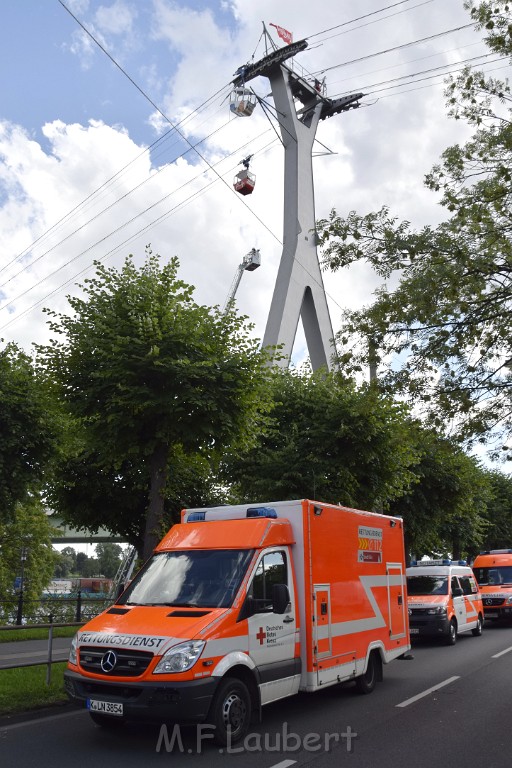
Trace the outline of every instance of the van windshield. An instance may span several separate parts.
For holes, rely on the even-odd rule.
[[[228,607],[232,604],[252,556],[254,550],[193,550],[177,551],[158,553],[152,557],[135,578],[119,600],[117,604],[138,605],[161,605],[181,607]]]
[[[425,575],[407,576],[407,591],[409,596],[442,595],[448,595],[448,578],[445,576]]]
[[[503,566],[490,568],[478,567],[473,569],[477,581],[480,586],[512,586],[512,566]]]

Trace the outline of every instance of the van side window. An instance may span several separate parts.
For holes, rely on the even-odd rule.
[[[460,586],[459,582],[457,577],[453,576],[451,578],[451,593],[453,594],[455,589],[459,588]]]
[[[274,552],[264,555],[259,564],[255,573],[250,591],[250,595],[255,603],[257,612],[272,612],[272,586],[275,584],[288,584],[286,556],[284,552],[279,552]]]
[[[463,590],[463,595],[470,595],[476,593],[476,586],[471,578],[466,576],[459,577],[460,584]]]

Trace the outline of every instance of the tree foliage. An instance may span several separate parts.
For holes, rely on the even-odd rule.
[[[413,476],[411,467],[418,459],[409,439],[407,420],[404,409],[371,387],[359,387],[339,373],[296,371],[277,371],[274,380],[274,404],[269,427],[252,449],[226,458],[225,471],[238,501],[268,501],[274,499],[310,498],[364,508],[383,508],[393,498],[400,495],[409,484]]]
[[[21,576],[23,549],[27,559],[23,562],[24,580],[24,597],[26,601],[39,601],[43,590],[51,580],[58,555],[52,548],[51,537],[54,530],[48,521],[43,505],[37,497],[33,496],[17,504],[12,519],[0,524],[0,541],[1,545],[0,568],[0,601],[16,598],[19,587],[15,589],[16,579]]]
[[[56,449],[57,426],[52,414],[44,382],[36,375],[30,358],[13,344],[7,344],[0,352],[0,522],[12,519],[17,503],[24,502],[40,485],[46,468]]]
[[[512,124],[510,120],[511,93],[508,84],[467,68],[447,86],[448,109],[452,117],[466,121],[474,131],[467,143],[447,148],[440,161],[426,177],[426,186],[439,194],[448,217],[439,225],[415,229],[406,221],[399,222],[384,205],[380,211],[363,215],[353,212],[344,218],[333,210],[329,218],[318,223],[326,264],[334,271],[359,260],[367,261],[388,284],[383,284],[371,306],[344,319],[345,362],[357,368],[368,363],[368,357],[378,349],[382,373],[382,386],[407,396],[427,413],[437,428],[451,424],[463,438],[487,440],[490,432],[498,428],[512,434]],[[465,4],[493,51],[507,58],[512,55],[512,11],[504,0]]]
[[[83,285],[84,297],[68,297],[72,315],[49,312],[51,329],[58,337],[48,346],[39,348],[40,363],[46,374],[56,382],[58,390],[82,430],[83,445],[78,452],[78,462],[71,469],[77,479],[88,475],[87,463],[91,457],[100,486],[119,475],[118,488],[125,482],[125,494],[130,494],[129,481],[134,481],[137,500],[128,501],[132,520],[143,490],[145,507],[144,554],[147,558],[163,532],[164,500],[168,493],[173,453],[212,459],[228,446],[245,445],[247,437],[257,432],[264,406],[267,375],[266,360],[245,319],[231,310],[223,314],[218,309],[197,305],[192,299],[193,287],[178,279],[178,260],[174,258],[164,265],[148,248],[146,260],[139,270],[129,256],[120,270],[96,263],[96,276]],[[103,524],[110,527],[114,516],[103,504]]]

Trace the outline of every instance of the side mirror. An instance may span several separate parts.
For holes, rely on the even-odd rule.
[[[287,585],[283,584],[274,584],[272,588],[272,594],[273,614],[284,614],[290,602],[290,597]]]
[[[463,595],[463,591],[461,587],[457,587],[452,590],[452,596],[454,597],[458,597]]]

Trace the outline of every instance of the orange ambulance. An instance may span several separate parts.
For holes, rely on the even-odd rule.
[[[480,553],[475,559],[473,566],[474,573],[482,594],[485,618],[490,620],[505,619],[512,620],[512,549],[497,549]]]
[[[73,641],[64,683],[70,697],[86,704],[95,723],[111,728],[127,720],[150,719],[178,723],[205,722],[214,726],[216,742],[223,744],[240,740],[247,731],[252,714],[260,714],[262,706],[302,691],[311,692],[345,681],[354,680],[360,692],[368,694],[382,677],[382,666],[410,650],[407,616],[403,524],[401,519],[308,500],[300,500],[183,511],[181,524],[174,525],[115,604],[81,628]]]

